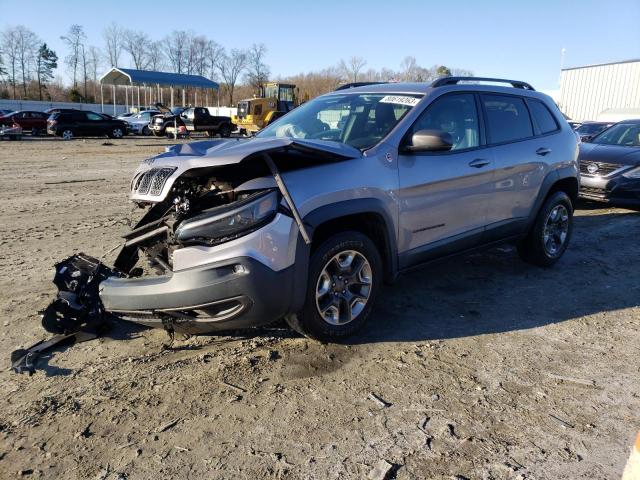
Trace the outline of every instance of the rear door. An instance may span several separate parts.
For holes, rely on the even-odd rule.
[[[69,123],[68,127],[72,129],[75,135],[89,135],[88,123],[86,113],[78,111],[64,114],[65,119],[65,123]]]
[[[449,93],[438,98],[429,105],[407,133],[405,141],[418,130],[441,130],[450,134],[453,141],[452,150],[443,152],[403,152],[399,153],[400,217],[399,247],[401,267],[406,267],[453,251],[471,247],[479,241],[486,222],[488,198],[493,188],[494,178],[492,163],[493,159],[489,150],[482,148],[481,126],[476,97],[473,93]]]
[[[525,225],[543,179],[547,171],[545,167],[545,151],[550,150],[543,137],[538,138],[525,98],[517,95],[497,94],[480,94],[480,99],[483,110],[487,135],[487,141],[494,156],[495,178],[494,188],[488,200],[486,241],[499,239],[520,233]]]

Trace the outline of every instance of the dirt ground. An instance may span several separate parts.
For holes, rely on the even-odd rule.
[[[364,479],[383,460],[393,465],[387,479],[619,479],[640,421],[640,286],[638,270],[639,212],[590,207],[577,211],[573,241],[565,256],[553,269],[543,270],[523,264],[510,246],[460,258],[405,276],[383,291],[373,321],[347,345],[325,345],[294,335],[282,323],[258,330],[179,340],[174,350],[161,350],[167,334],[120,323],[104,338],[56,351],[39,362],[42,367],[32,378],[2,370],[0,380],[0,477],[95,479]],[[98,256],[118,244],[134,208],[126,197],[131,174],[140,161],[161,151],[167,140],[133,138],[116,141],[40,139],[0,143],[0,254],[1,362],[8,368],[10,351],[47,337],[37,313],[53,297],[52,264],[78,251]]]

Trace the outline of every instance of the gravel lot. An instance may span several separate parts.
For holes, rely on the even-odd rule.
[[[256,331],[234,332],[227,336],[201,336],[177,341],[175,350],[162,350],[165,333],[120,323],[105,338],[59,350],[40,361],[43,368],[32,377],[0,372],[0,477],[104,479],[197,478],[226,479],[364,479],[383,460],[393,465],[387,479],[618,479],[640,424],[640,367],[638,243],[640,236],[640,213],[587,206],[577,212],[573,242],[563,259],[553,269],[543,270],[523,264],[510,246],[463,257],[402,277],[398,283],[384,290],[369,328],[347,345],[325,345],[294,335],[280,323]],[[0,193],[3,206],[0,224],[0,306],[2,313],[0,347],[7,367],[11,350],[47,337],[36,312],[52,298],[51,267],[55,262],[79,250],[98,256],[117,244],[135,213],[126,196],[131,173],[140,161],[161,151],[168,141],[154,138],[64,141],[28,138],[22,142],[0,142]]]

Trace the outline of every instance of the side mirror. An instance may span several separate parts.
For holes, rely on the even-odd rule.
[[[581,141],[585,143],[586,143],[590,142],[593,137],[593,135],[582,135],[581,137]]]
[[[405,146],[405,150],[410,152],[449,151],[453,146],[453,141],[450,134],[441,130],[420,130],[415,132],[411,138],[411,143]]]

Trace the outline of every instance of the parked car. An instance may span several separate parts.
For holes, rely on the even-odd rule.
[[[138,135],[143,135],[147,136],[152,134],[149,125],[151,120],[153,116],[160,114],[160,112],[156,110],[146,110],[141,112],[126,119],[128,129],[128,133]]]
[[[580,122],[568,120],[567,122],[572,129],[575,130],[581,126],[582,124],[582,122]]]
[[[579,156],[581,181],[580,197],[590,200],[609,203],[615,205],[636,207],[640,206],[640,119],[625,121],[618,123],[591,139],[589,143],[581,143]]]
[[[615,122],[606,122],[586,121],[574,130],[580,135],[581,141],[586,142],[590,141],[594,137],[603,131],[615,124]]]
[[[211,137],[218,135],[222,137],[229,137],[236,128],[236,125],[232,123],[231,118],[227,116],[212,116],[209,112],[207,108],[201,107],[191,107],[180,113],[178,127],[185,126],[188,132],[204,132]],[[175,126],[170,124],[165,129],[168,133],[173,133]]]
[[[13,110],[5,109],[0,109],[0,116],[5,116],[13,112]]]
[[[17,140],[21,140],[23,132],[22,127],[16,123],[11,124],[0,124],[0,139]]]
[[[136,113],[134,112],[126,112],[116,116],[117,119],[126,121],[127,120],[132,117],[136,115]]]
[[[0,124],[9,125],[16,124],[20,125],[23,131],[30,131],[33,136],[36,136],[46,132],[47,124],[47,116],[45,113],[36,111],[16,111],[4,116],[0,116]]]
[[[60,136],[65,140],[70,140],[75,137],[86,136],[101,136],[106,135],[112,138],[121,138],[127,133],[127,127],[126,123],[120,120],[111,119],[101,114],[88,111],[78,111],[64,112],[65,111],[51,114],[47,122],[47,132],[52,135]]]
[[[149,209],[129,235],[113,266],[97,284],[95,297],[59,292],[59,297],[83,302],[86,311],[106,311],[120,318],[173,331],[204,332],[259,325],[284,317],[294,330],[324,341],[340,340],[363,326],[385,281],[393,281],[398,275],[430,261],[502,242],[514,242],[523,260],[548,268],[561,258],[571,239],[573,206],[578,194],[578,140],[551,98],[518,81],[494,80],[511,86],[483,85],[478,78],[448,77],[429,84],[380,84],[328,93],[302,105],[248,139],[221,139],[175,145],[141,164],[130,183],[130,200]],[[57,264],[64,278],[94,278],[79,271],[77,257]],[[156,274],[143,274],[139,264],[156,270]],[[94,271],[99,262],[84,260]],[[73,291],[86,291],[76,281]]]

